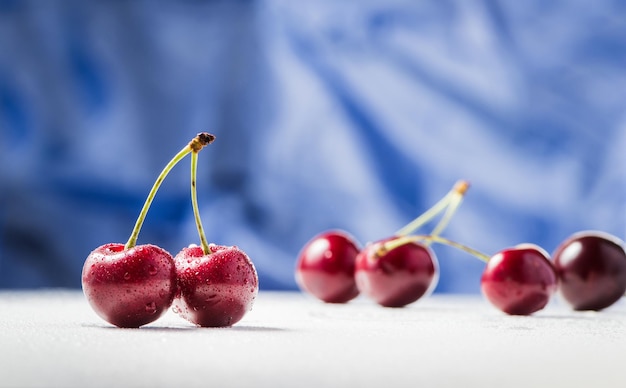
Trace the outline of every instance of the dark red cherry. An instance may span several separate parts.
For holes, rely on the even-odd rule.
[[[497,308],[510,315],[529,315],[542,309],[546,306],[557,288],[557,276],[546,252],[538,246],[531,244],[523,244],[515,247],[502,250],[490,258],[481,277],[481,289],[484,296]]]
[[[562,297],[576,310],[601,310],[613,304],[621,298],[626,291],[626,254],[624,248],[624,242],[613,236],[606,233],[594,231],[584,231],[572,235],[559,245],[553,254],[554,266],[559,279],[559,290]]]
[[[438,263],[434,252],[428,247],[416,242],[407,242],[388,248],[384,244],[388,242],[392,244],[397,238],[393,237],[369,244],[360,252],[356,259],[355,277],[357,286],[360,292],[384,307],[402,307],[414,302],[433,291],[438,281],[439,275]]]
[[[327,303],[345,303],[360,295],[354,280],[355,259],[360,249],[354,237],[343,231],[333,230],[322,233],[316,236],[305,245],[300,252],[297,260],[295,273],[296,281],[301,289]]]

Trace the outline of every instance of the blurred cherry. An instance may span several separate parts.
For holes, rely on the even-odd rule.
[[[346,303],[359,295],[354,276],[356,257],[360,249],[355,239],[345,231],[333,230],[318,234],[304,246],[298,256],[295,273],[296,281],[300,288],[321,300],[328,303]]]
[[[374,243],[368,244],[359,254],[356,259],[355,278],[359,291],[383,307],[402,307],[416,301],[432,292],[436,286],[439,276],[438,262],[434,253],[429,247],[421,243],[401,238],[393,237]]]
[[[603,310],[616,302],[626,293],[626,254],[624,248],[624,242],[609,234],[597,231],[584,231],[573,234],[558,246],[553,255],[554,265],[560,282],[559,287],[560,294],[571,307],[576,310]]]
[[[557,279],[556,274],[547,254],[544,250],[533,244],[523,244],[512,248],[505,249],[497,253],[489,259],[480,281],[483,295],[497,308],[510,315],[530,315],[542,309],[547,305],[557,288]]]

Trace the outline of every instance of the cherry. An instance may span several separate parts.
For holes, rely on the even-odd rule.
[[[524,244],[511,248],[505,249],[497,253],[489,259],[480,281],[483,295],[495,306],[504,312],[511,315],[529,315],[542,309],[547,305],[557,288],[557,279],[556,274],[547,254],[544,250],[533,244]]]
[[[407,237],[411,233],[445,209],[446,211],[443,217],[431,232],[433,238],[439,235],[445,228],[460,205],[464,195],[469,187],[469,183],[465,181],[458,181],[450,192],[432,207],[392,236],[367,245],[356,258],[356,264],[355,277],[358,289],[364,294],[379,304],[385,307],[402,307],[432,293],[438,283],[439,275],[439,265],[435,254],[429,247],[431,240],[418,242],[415,238]]]
[[[173,311],[185,319],[197,325],[204,327],[221,327],[230,326],[241,320],[246,313],[252,309],[254,301],[258,293],[258,279],[254,266],[248,256],[236,246],[220,246],[211,244],[207,255],[200,246],[192,246],[184,249],[174,257],[179,289],[173,305]]]
[[[405,241],[394,237],[367,245],[359,254],[356,259],[355,279],[359,290],[365,295],[384,307],[401,307],[414,302],[420,298],[431,293],[435,288],[439,275],[438,263],[434,252],[426,245],[411,241]],[[384,244],[392,244],[388,247]],[[393,244],[400,241],[400,244]]]
[[[557,275],[547,253],[541,248],[534,244],[522,244],[502,250],[490,257],[470,247],[436,235],[409,236],[404,240],[437,242],[451,246],[469,253],[487,264],[480,280],[482,293],[491,304],[505,313],[512,315],[529,315],[544,308],[557,288]]]
[[[203,327],[221,327],[230,326],[240,321],[247,312],[251,310],[259,289],[258,275],[252,261],[242,250],[234,246],[220,246],[213,244],[208,244],[201,222],[197,199],[196,184],[198,150],[193,150],[191,157],[191,195],[194,217],[202,246],[192,246],[182,249],[174,259],[178,284],[178,289],[174,301],[173,311],[190,322]]]
[[[174,166],[185,156],[193,150],[201,148],[214,140],[214,136],[207,133],[200,133],[169,162],[157,178],[145,202],[127,244],[115,243],[105,244],[93,250],[86,259],[82,271],[82,288],[88,302],[94,311],[106,321],[118,327],[135,328],[155,321],[171,306],[176,290],[176,275],[173,257],[166,251],[155,245],[136,245],[138,236],[150,206],[162,182]]]
[[[331,230],[326,232],[319,234],[305,244],[299,254],[296,262],[295,275],[296,281],[300,288],[327,303],[345,303],[357,297],[360,292],[355,275],[355,265],[359,251],[359,244],[355,238],[345,231],[339,230]],[[384,242],[408,235],[446,209],[446,213],[431,233],[439,234],[447,225],[460,204],[465,193],[469,187],[469,183],[465,181],[459,181],[448,193],[429,209],[397,232],[391,237],[380,241]],[[434,256],[429,260],[436,273],[431,275],[423,274],[427,277],[431,276],[435,284],[438,277],[438,269]],[[419,284],[415,284],[405,299],[414,299],[415,290],[423,286]],[[393,252],[391,258],[398,254],[411,253],[411,248],[404,248]],[[407,272],[415,270],[410,263],[411,259],[407,259],[405,263]],[[401,265],[402,260],[396,258],[392,260],[397,265]],[[397,273],[402,273],[399,266]]]
[[[595,231],[581,231],[570,236],[558,246],[553,255],[553,261],[559,280],[559,290],[562,297],[575,310],[592,310],[597,311],[607,308],[619,300],[626,291],[626,255],[623,242],[616,237],[606,233]]]
[[[354,276],[355,266],[355,259],[360,249],[354,237],[343,231],[337,230],[332,230],[317,235],[304,246],[299,254],[299,258],[296,264],[296,281],[300,288],[323,301],[329,303],[346,303],[359,295]]]
[[[91,306],[99,316],[108,322],[118,327],[135,328],[154,321],[166,311],[172,303],[176,288],[176,276],[172,256],[165,250],[157,246],[148,244],[135,246],[126,250],[123,244],[111,243],[100,246],[90,253],[85,263],[82,282],[84,292]]]

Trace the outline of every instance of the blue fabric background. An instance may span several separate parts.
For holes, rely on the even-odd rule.
[[[390,235],[438,200],[459,179],[468,179],[473,185],[445,235],[490,254],[517,243],[533,242],[551,251],[569,234],[582,229],[600,229],[624,239],[626,232],[626,8],[620,1],[385,1],[160,1],[0,0],[0,288],[79,287],[81,267],[90,250],[107,242],[126,242],[150,186],[167,161],[199,131],[215,132],[218,140],[200,153],[199,201],[209,241],[243,247],[258,267],[261,289],[296,289],[293,273],[297,252],[311,236],[330,228],[346,228],[363,243]],[[155,243],[172,252],[198,240],[189,202],[189,160],[176,167],[158,193],[138,243]],[[483,263],[451,248],[435,246],[442,272],[437,292],[478,292]]]

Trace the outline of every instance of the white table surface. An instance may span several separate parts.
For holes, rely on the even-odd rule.
[[[401,309],[382,308],[362,298],[343,305],[328,305],[298,293],[261,292],[252,312],[232,328],[196,328],[169,311],[158,321],[139,329],[118,329],[104,322],[90,309],[80,291],[49,290],[25,292],[0,292],[0,387],[407,387],[626,387],[626,305],[623,301],[600,313],[571,311],[557,300],[540,312],[530,317],[507,316],[492,307],[480,296],[432,296]]]

